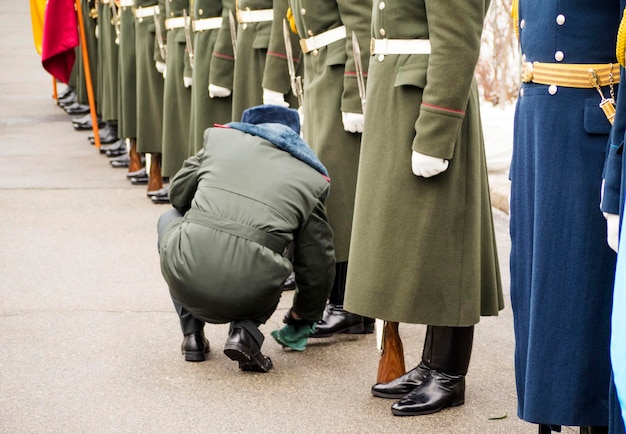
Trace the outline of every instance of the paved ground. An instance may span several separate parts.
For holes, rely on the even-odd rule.
[[[269,337],[263,351],[273,359],[276,368],[268,374],[242,373],[222,352],[227,325],[205,327],[213,349],[209,361],[197,364],[185,363],[178,352],[181,338],[177,319],[159,270],[155,228],[157,217],[169,207],[152,204],[145,196],[145,189],[128,184],[123,169],[111,169],[106,159],[87,143],[87,134],[73,131],[69,117],[51,100],[51,79],[42,69],[32,43],[27,2],[0,1],[0,143],[0,404],[0,433],[225,432],[281,432],[350,433],[355,432],[470,433],[534,433],[536,428],[517,419],[513,367],[513,335],[510,305],[496,318],[486,318],[477,326],[474,353],[467,381],[466,405],[434,415],[415,418],[395,418],[388,409],[393,401],[373,398],[368,391],[375,379],[377,363],[374,336],[342,336],[312,342],[304,353],[285,352]],[[407,366],[412,367],[419,361],[423,339],[423,325],[401,325]],[[508,215],[496,208],[495,215],[503,277],[508,300]],[[278,326],[293,294],[286,292],[278,310],[262,330],[267,334]],[[501,170],[494,174],[494,182],[503,178]]]

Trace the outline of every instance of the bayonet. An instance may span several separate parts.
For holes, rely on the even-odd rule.
[[[366,90],[362,65],[361,58],[361,53],[359,45],[358,40],[354,31],[352,33],[352,42],[354,59],[357,82],[359,95],[361,100],[361,103],[363,114],[365,114],[366,106]]]
[[[303,103],[303,94],[302,81],[300,76],[296,76],[295,63],[294,65],[293,53],[290,36],[290,32],[288,24],[286,19],[283,19],[283,31],[286,53],[288,67],[291,85],[292,92],[297,98],[299,107],[302,107]]]
[[[187,13],[186,9],[183,9],[184,28],[187,50],[187,51],[191,68],[193,69],[194,65],[194,60],[193,45],[192,47],[190,24],[191,21]]]
[[[166,61],[166,46],[163,39],[159,17],[159,13],[155,9],[153,15],[155,27],[155,32],[157,43],[159,47],[160,53],[164,61]]]
[[[233,55],[236,61],[237,45],[237,24],[233,15],[232,10],[229,10],[229,21],[230,29],[231,41],[233,49]]]

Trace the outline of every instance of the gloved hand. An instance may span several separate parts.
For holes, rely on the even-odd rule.
[[[362,133],[364,124],[364,115],[359,113],[342,112],[342,120],[345,131],[353,133]]]
[[[413,151],[412,154],[412,170],[415,175],[426,178],[434,176],[445,171],[448,167],[449,161],[444,159],[430,156]]]
[[[187,76],[183,76],[183,81],[185,89],[186,88],[190,88],[192,85],[192,81],[193,81],[192,77]]]
[[[618,251],[619,233],[619,215],[607,213],[602,213],[607,221],[607,243],[611,249],[616,252]]]
[[[287,108],[289,105],[284,99],[284,94],[269,89],[263,88],[263,104],[268,104],[275,105]]]
[[[232,92],[231,89],[226,88],[209,83],[208,90],[210,98],[214,98],[218,97],[218,98],[230,96]]]
[[[303,351],[305,350],[308,338],[315,330],[315,323],[301,319],[295,319],[292,315],[292,309],[290,309],[285,316],[283,320],[287,325],[280,329],[271,332],[271,335],[276,341],[278,343],[284,347],[288,347],[297,351]]]

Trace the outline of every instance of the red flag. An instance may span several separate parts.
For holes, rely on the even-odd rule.
[[[42,46],[42,64],[45,70],[56,78],[64,83],[68,83],[75,60],[75,53],[74,48],[79,44],[74,0],[48,0],[45,12],[43,37]]]

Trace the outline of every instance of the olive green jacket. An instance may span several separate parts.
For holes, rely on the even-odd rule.
[[[282,254],[287,243],[295,242],[293,265],[298,285],[293,302],[294,310],[307,320],[314,321],[320,319],[334,279],[334,256],[332,231],[326,219],[324,201],[329,191],[329,180],[311,166],[279,148],[267,139],[232,128],[211,128],[206,131],[204,149],[195,156],[188,159],[170,183],[169,195],[172,205],[186,216],[181,219],[176,219],[165,230],[160,249],[161,269],[173,297],[196,317],[209,322],[219,323],[242,319],[269,317],[280,299],[283,283],[292,271],[292,265]],[[281,140],[304,144],[298,135],[282,125]]]

